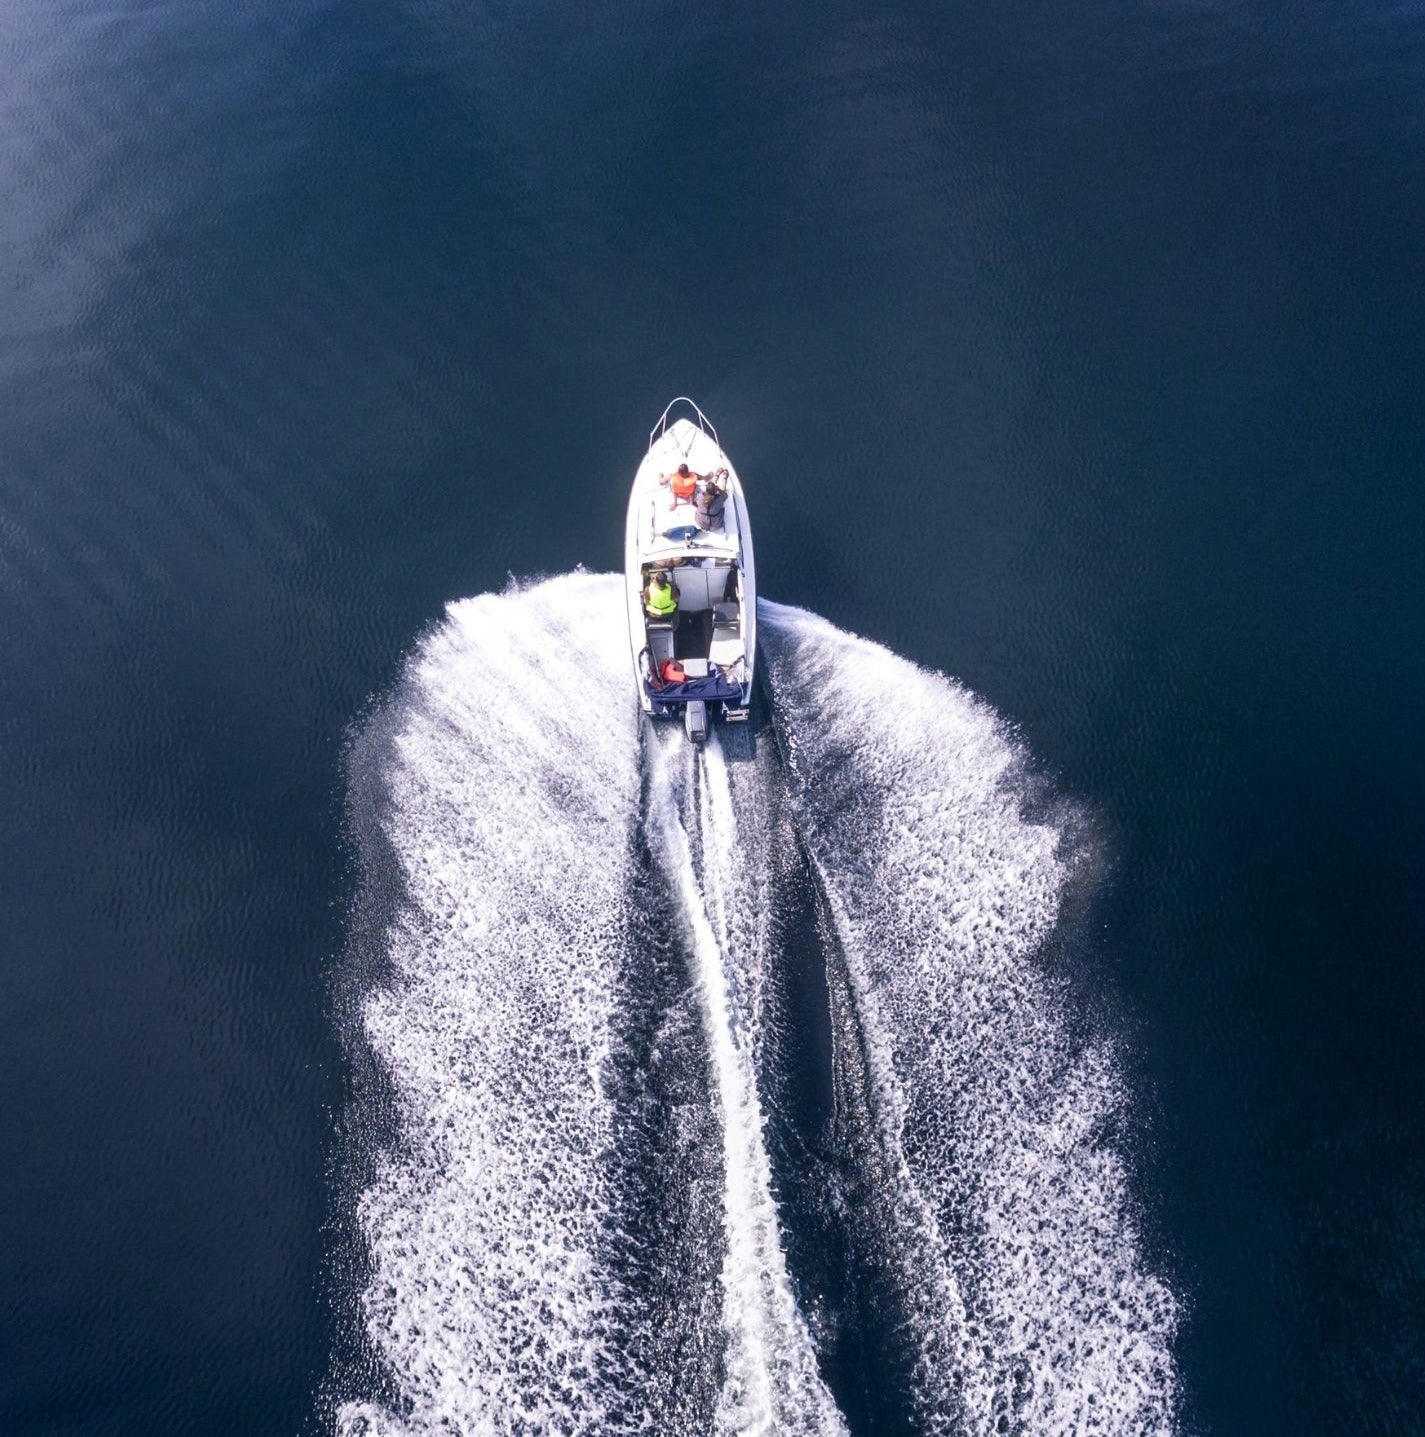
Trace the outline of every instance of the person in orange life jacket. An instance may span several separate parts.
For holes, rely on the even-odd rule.
[[[673,474],[661,476],[659,483],[668,485],[671,493],[670,508],[676,507],[678,503],[692,499],[701,476],[690,469],[687,463],[683,461]]]
[[[726,480],[718,473],[705,478],[698,486],[695,501],[695,523],[699,530],[711,530],[720,528],[727,495]]]
[[[643,598],[646,614],[654,619],[670,621],[676,631],[681,615],[679,609],[680,592],[666,571],[656,570],[651,573]]]

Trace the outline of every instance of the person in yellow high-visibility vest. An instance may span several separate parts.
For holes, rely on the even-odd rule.
[[[679,590],[666,571],[656,569],[650,576],[644,595],[645,612],[652,618],[670,621],[677,627],[679,615]]]

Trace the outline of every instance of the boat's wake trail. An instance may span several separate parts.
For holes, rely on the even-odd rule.
[[[846,1432],[839,1411],[817,1372],[816,1355],[788,1278],[757,1089],[754,1055],[762,973],[735,943],[735,915],[748,916],[757,898],[739,882],[745,872],[727,773],[716,738],[700,756],[688,747],[678,730],[659,735],[652,746],[648,822],[650,842],[678,899],[694,966],[711,1059],[713,1097],[722,1132],[725,1255],[722,1268],[725,1377],[716,1416],[717,1431],[833,1435]],[[684,814],[696,814],[701,863],[695,862]]]
[[[1126,1100],[1109,1046],[1073,1040],[1062,995],[1034,959],[1055,925],[1066,876],[1057,829],[1021,817],[1013,747],[992,715],[951,685],[794,609],[764,608],[764,651],[789,761],[784,770],[769,737],[695,754],[675,732],[641,739],[629,699],[619,581],[576,575],[454,606],[352,746],[353,822],[366,876],[341,990],[350,993],[355,1071],[369,1071],[350,1113],[352,1210],[364,1254],[360,1320],[366,1363],[335,1378],[342,1434],[846,1433],[832,1346],[837,1323],[886,1322],[860,1349],[889,1353],[904,1425],[927,1432],[1165,1432],[1173,1427],[1173,1299],[1143,1268],[1123,1163],[1104,1135]],[[825,1177],[771,1161],[765,1116],[794,1024],[769,1041],[788,939],[770,915],[787,904],[789,849],[820,920],[798,950],[826,969],[820,1028],[834,1035],[839,1164],[852,1174],[836,1203],[837,1251],[873,1277],[877,1305],[823,1301],[810,1266],[790,1263],[788,1190],[810,1190]],[[863,1372],[850,1414],[880,1377]]]
[[[621,641],[603,616],[605,590],[597,581],[573,576],[533,591],[458,604],[412,660],[391,710],[356,760],[382,766],[367,818],[367,863],[379,863],[386,843],[402,896],[386,930],[390,977],[364,1000],[363,1029],[396,1099],[397,1136],[359,1200],[359,1219],[373,1268],[362,1302],[370,1344],[399,1389],[393,1410],[360,1401],[342,1408],[339,1425],[348,1432],[604,1432],[631,1429],[621,1394],[642,1384],[627,1337],[640,1315],[620,1269],[612,1148],[620,1132],[607,1072],[616,1039],[615,1008],[630,957],[625,908],[634,863],[630,840],[639,796],[638,751],[620,702]],[[577,666],[588,703],[577,715],[552,700]],[[565,628],[582,636],[572,655]]]
[[[764,654],[800,832],[820,881],[842,984],[841,1021],[853,1034],[858,1082],[867,1130],[885,1179],[871,1186],[868,1223],[902,1296],[916,1410],[926,1430],[962,1433],[1159,1433],[1174,1428],[1176,1303],[1166,1286],[1145,1271],[1124,1161],[1112,1144],[1128,1098],[1110,1040],[1075,1037],[1065,988],[1036,959],[1054,929],[1069,876],[1062,826],[1026,819],[1023,760],[993,712],[955,685],[796,608],[764,607]]]

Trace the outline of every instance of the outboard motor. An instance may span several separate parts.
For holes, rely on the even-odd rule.
[[[704,743],[708,736],[709,723],[706,702],[701,700],[692,700],[685,705],[685,729],[689,740],[694,743]]]

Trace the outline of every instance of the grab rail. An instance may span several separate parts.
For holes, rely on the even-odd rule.
[[[649,438],[650,451],[657,438],[667,431],[669,414],[677,403],[685,403],[691,407],[703,432],[710,435],[721,451],[721,446],[715,428],[692,399],[686,396],[678,396],[668,404],[663,413],[650,431]]]

